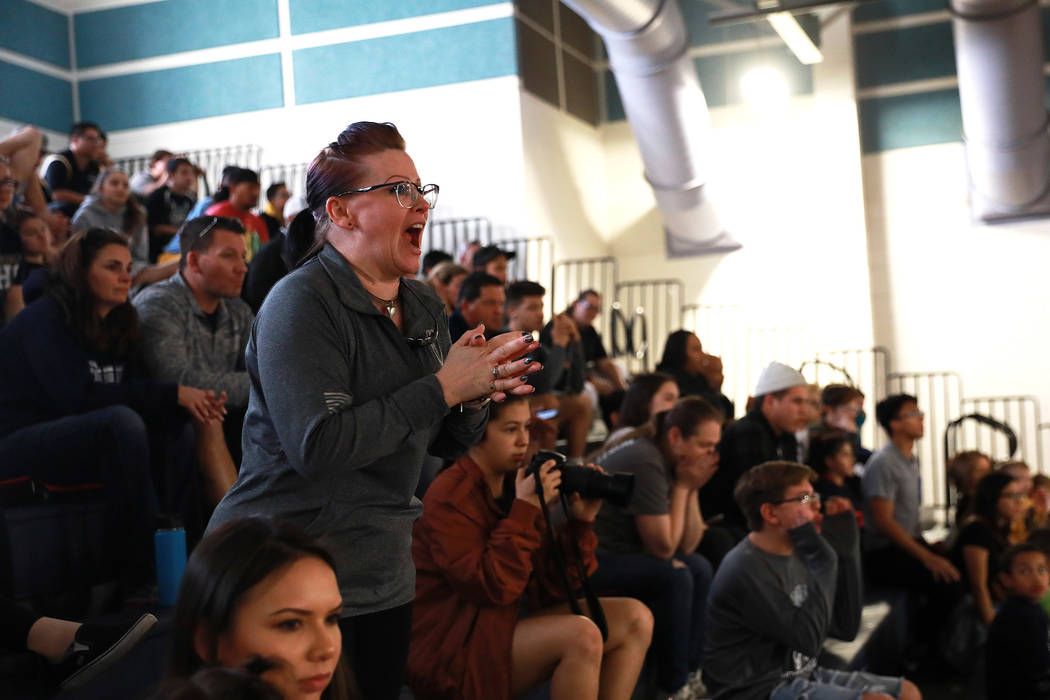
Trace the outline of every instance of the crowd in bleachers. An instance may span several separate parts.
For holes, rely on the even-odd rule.
[[[723,391],[723,363],[689,330],[671,332],[654,372],[630,376],[608,352],[595,325],[605,302],[599,290],[584,288],[567,308],[545,312],[546,289],[536,281],[507,279],[513,252],[478,242],[422,255],[422,235],[440,188],[422,182],[395,126],[354,123],[312,161],[301,211],[291,211],[289,186],[278,181],[261,193],[258,173],[230,164],[214,194],[198,188],[200,170],[186,157],[160,149],[134,177],[112,167],[101,127],[84,121],[71,128],[69,149],[49,155],[38,131],[24,128],[0,143],[0,286],[5,316],[0,338],[0,491],[30,482],[38,494],[82,490],[105,500],[104,567],[117,586],[110,608],[157,607],[154,531],[172,525],[185,529],[190,553],[171,627],[165,682],[140,688],[163,698],[254,697],[397,698],[405,682],[417,698],[512,698],[547,684],[552,698],[920,698],[915,679],[956,679],[995,698],[1050,698],[1050,478],[974,450],[954,454],[947,469],[958,499],[948,539],[926,540],[916,442],[925,437],[924,414],[916,397],[898,393],[878,401],[875,418],[889,441],[874,453],[860,443],[865,393],[853,384],[810,385],[798,369],[773,361],[759,376],[742,418]],[[61,687],[85,685],[132,650],[157,621],[151,614],[110,627],[61,619],[1,596],[0,646],[47,658]],[[859,634],[864,603],[882,595],[905,607],[907,630],[889,665],[858,669],[824,651],[828,636],[848,640]],[[621,502],[592,485],[598,474],[631,474],[633,488]]]

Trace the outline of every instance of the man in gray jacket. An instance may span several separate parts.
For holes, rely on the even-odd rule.
[[[227,445],[235,463],[239,463],[241,429],[249,395],[249,380],[243,359],[254,316],[248,305],[239,297],[246,272],[244,230],[239,220],[222,217],[199,217],[184,223],[179,232],[181,257],[178,274],[163,282],[147,288],[132,300],[140,316],[145,364],[151,375],[158,380],[194,386],[206,386],[225,393],[228,412],[224,425]]]

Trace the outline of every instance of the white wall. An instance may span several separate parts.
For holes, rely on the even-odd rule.
[[[522,131],[517,76],[500,78],[184,122],[111,133],[110,152],[113,157],[147,154],[160,147],[175,151],[238,144],[255,144],[263,147],[263,164],[308,162],[349,123],[362,120],[395,122],[401,132],[424,182],[437,182],[442,188],[435,219],[483,215],[500,222],[520,222],[526,217],[520,193],[523,187]]]
[[[528,235],[545,235],[553,238],[557,257],[565,259],[603,255],[606,251],[603,235],[608,226],[607,174],[605,168],[605,155],[598,129],[521,90],[521,114],[524,148],[525,208],[524,232]]]
[[[709,181],[725,227],[744,247],[730,254],[671,261],[665,259],[660,219],[628,124],[621,122],[602,127],[608,175],[608,215],[603,237],[620,261],[622,278],[678,277],[685,280],[687,302],[738,305],[746,312],[745,323],[760,327],[808,327],[814,348],[836,349],[871,346],[872,339],[862,183],[848,30],[842,19],[823,30],[823,47],[828,60],[815,71],[815,94],[791,99],[777,109],[757,110],[743,105],[712,109],[714,133]]]
[[[1046,370],[1050,332],[1040,311],[1050,307],[1050,221],[1044,220],[989,226],[972,224],[968,211],[965,161],[962,143],[890,151],[865,157],[863,162],[870,242],[876,340],[890,346],[896,366],[915,371],[953,370],[962,374],[964,393],[969,396],[1036,395],[1044,408],[1050,407],[1050,379]]]

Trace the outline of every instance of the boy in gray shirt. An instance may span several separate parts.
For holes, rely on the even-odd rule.
[[[830,631],[843,638],[853,638],[859,625],[860,604],[858,539],[855,518],[848,500],[836,498],[829,500],[823,538],[820,533],[819,501],[809,481],[817,476],[808,467],[790,462],[766,462],[748,470],[738,482],[733,495],[747,518],[750,534],[726,556],[716,574],[708,601],[708,630],[704,679],[713,698],[741,700],[809,698],[813,700],[916,700],[922,697],[917,688],[905,679],[824,669],[815,662]]]

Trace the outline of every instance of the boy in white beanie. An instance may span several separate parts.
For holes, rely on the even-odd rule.
[[[718,470],[700,492],[701,511],[711,528],[701,542],[701,553],[716,565],[724,556],[747,532],[746,520],[733,498],[733,490],[740,476],[752,467],[767,461],[794,461],[797,457],[797,444],[795,433],[805,427],[807,416],[808,383],[798,370],[778,362],[773,362],[762,371],[755,388],[753,406],[749,414],[724,429],[719,447],[720,461]]]

